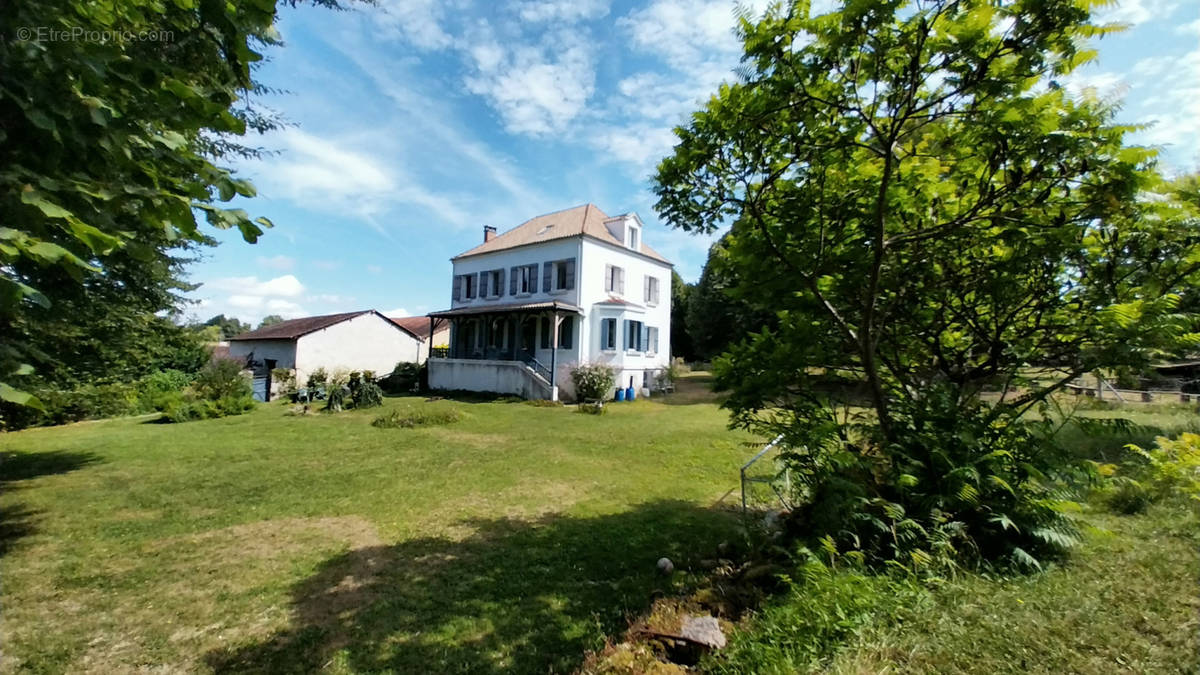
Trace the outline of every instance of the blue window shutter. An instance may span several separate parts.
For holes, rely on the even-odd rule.
[[[575,258],[565,260],[566,270],[566,280],[565,287],[568,291],[574,289],[575,285]]]
[[[649,328],[650,327],[643,325],[641,330],[640,351],[647,351],[649,340]]]
[[[538,264],[529,265],[530,285],[530,293],[538,293]]]
[[[506,278],[506,270],[502,268],[497,271],[498,282],[493,294],[497,296],[502,296],[504,293]]]
[[[517,267],[512,267],[510,271],[511,275],[509,286],[509,294],[515,296],[519,290],[518,287],[521,268]]]
[[[462,275],[456,275],[453,277],[452,298],[453,301],[458,301],[461,299],[462,285]]]
[[[487,272],[480,272],[478,275],[478,297],[482,298],[487,296]]]
[[[553,279],[553,272],[554,266],[553,262],[545,262],[543,265],[543,292],[549,292],[554,289],[552,283]]]

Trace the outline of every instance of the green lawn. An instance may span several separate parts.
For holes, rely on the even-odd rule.
[[[562,672],[572,670],[661,595],[673,596],[695,577],[659,577],[654,561],[669,555],[681,571],[710,556],[721,541],[738,541],[736,517],[725,506],[737,503],[738,467],[762,442],[731,430],[697,375],[689,378],[672,398],[612,405],[603,417],[517,403],[390,398],[382,409],[329,415],[290,416],[285,405],[270,404],[242,417],[166,426],[144,417],[0,434],[0,564],[3,570],[0,670],[58,672],[196,671],[259,672]],[[1137,517],[1087,513],[1092,528],[1082,549],[1044,574],[999,579],[966,573],[914,603],[890,608],[815,663],[796,661],[778,650],[821,636],[775,632],[752,612],[733,634],[725,671],[790,672],[829,668],[836,672],[1196,672],[1200,523],[1194,511],[1158,508]],[[1068,439],[1086,456],[1111,457],[1126,442],[1197,427],[1195,409],[1168,406],[1127,411],[1088,411],[1090,416],[1127,416],[1141,425],[1132,434]],[[396,409],[461,409],[464,418],[450,425],[410,429],[375,429],[370,420]],[[781,667],[740,668],[740,653]],[[769,601],[787,616],[787,604],[807,599],[782,597]]]
[[[737,485],[737,468],[754,450],[751,437],[725,429],[726,416],[697,387],[698,377],[671,400],[614,405],[602,417],[517,403],[389,399],[382,410],[290,417],[285,406],[273,403],[241,417],[169,426],[135,418],[1,434],[3,613],[0,670],[113,672],[138,669],[296,672],[324,667],[334,671],[568,671],[634,614],[644,611],[656,593],[673,590],[655,573],[655,561],[666,554],[683,566],[735,535],[731,513],[711,506]],[[378,429],[369,423],[384,411],[417,406],[458,406],[465,417],[453,425],[415,429]]]

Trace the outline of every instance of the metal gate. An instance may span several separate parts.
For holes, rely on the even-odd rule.
[[[268,402],[268,395],[270,376],[262,377],[255,376],[252,381],[252,396],[255,401],[264,402]]]

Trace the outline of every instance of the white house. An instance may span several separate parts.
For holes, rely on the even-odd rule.
[[[361,311],[288,320],[230,338],[228,357],[245,362],[255,375],[255,396],[263,400],[269,399],[270,372],[277,368],[295,370],[297,383],[303,384],[314,370],[323,368],[330,373],[340,370],[353,371],[370,370],[381,376],[391,372],[398,362],[424,362],[428,354],[428,341],[423,336],[374,310]],[[428,324],[430,319],[422,318],[423,323]]]
[[[452,308],[428,315],[450,321],[450,356],[429,361],[429,383],[435,389],[485,391],[516,394],[530,398],[557,398],[560,387],[568,398],[572,394],[569,373],[579,363],[611,364],[618,372],[618,384],[648,393],[656,375],[669,364],[672,264],[643,242],[643,224],[635,213],[610,217],[593,204],[538,216],[500,235],[494,227],[485,227],[483,243],[453,258]]]

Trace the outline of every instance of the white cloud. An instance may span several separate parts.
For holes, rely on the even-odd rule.
[[[416,47],[426,50],[442,49],[453,45],[453,38],[441,27],[445,17],[444,11],[448,3],[443,0],[394,0],[381,5],[376,15],[376,26],[388,34],[401,36]]]
[[[1174,32],[1185,35],[1192,35],[1200,37],[1200,19],[1177,26]]]
[[[629,33],[635,47],[647,52],[656,54],[676,69],[688,71],[713,58],[737,53],[739,44],[734,33],[734,3],[720,0],[656,0],[643,9],[635,10],[618,20],[617,25]]]
[[[549,41],[549,47],[500,41],[489,28],[483,27],[474,45],[468,51],[472,70],[466,81],[468,91],[481,96],[498,112],[507,130],[511,133],[542,136],[563,132],[569,124],[583,112],[595,86],[595,73],[590,52],[576,35],[565,34]]]
[[[264,296],[297,297],[304,293],[305,287],[294,275],[289,274],[263,281],[259,280],[256,276],[218,278],[205,283],[205,287],[217,290],[228,291],[249,296]]]
[[[1135,121],[1151,124],[1150,128],[1137,133],[1135,138],[1144,143],[1168,147],[1193,155],[1180,161],[1194,161],[1196,149],[1200,147],[1200,47],[1196,47],[1181,57],[1169,56],[1142,60],[1133,70],[1144,78],[1136,82],[1135,87],[1152,77],[1153,94],[1140,102],[1139,110],[1144,110]]]
[[[522,21],[533,23],[556,22],[571,22],[596,19],[606,16],[609,11],[609,0],[528,0],[517,4],[513,7]]]
[[[632,165],[637,170],[644,173],[653,169],[659,160],[670,152],[677,140],[671,128],[667,125],[656,125],[637,124],[629,126],[613,128],[599,131],[592,136],[591,142],[609,158]]]
[[[410,312],[406,309],[402,307],[391,309],[382,311],[385,316],[397,318],[402,317],[406,317],[410,316]]]
[[[380,265],[368,264],[366,267],[367,271],[373,274],[377,275],[382,273],[383,269]]]
[[[1109,99],[1123,94],[1128,88],[1124,78],[1120,74],[1112,72],[1084,72],[1077,70],[1064,78],[1063,85],[1075,96],[1079,96],[1089,91],[1101,99]]]
[[[264,267],[281,271],[289,271],[294,269],[296,263],[295,259],[284,255],[279,255],[271,257],[258,256],[255,260],[257,267],[262,268]]]
[[[283,197],[306,207],[344,215],[351,214],[384,234],[389,233],[385,223],[379,223],[379,217],[400,205],[416,206],[436,214],[440,220],[453,224],[463,224],[473,221],[456,197],[426,188],[398,165],[386,162],[378,153],[390,140],[373,128],[355,137],[336,139],[325,138],[294,128],[289,128],[271,137],[283,145],[281,153],[258,163],[251,169],[258,175],[264,195]]]
[[[1178,0],[1120,0],[1109,6],[1095,12],[1093,20],[1097,24],[1114,23],[1135,25],[1156,19],[1163,19],[1169,17],[1178,5]]]

